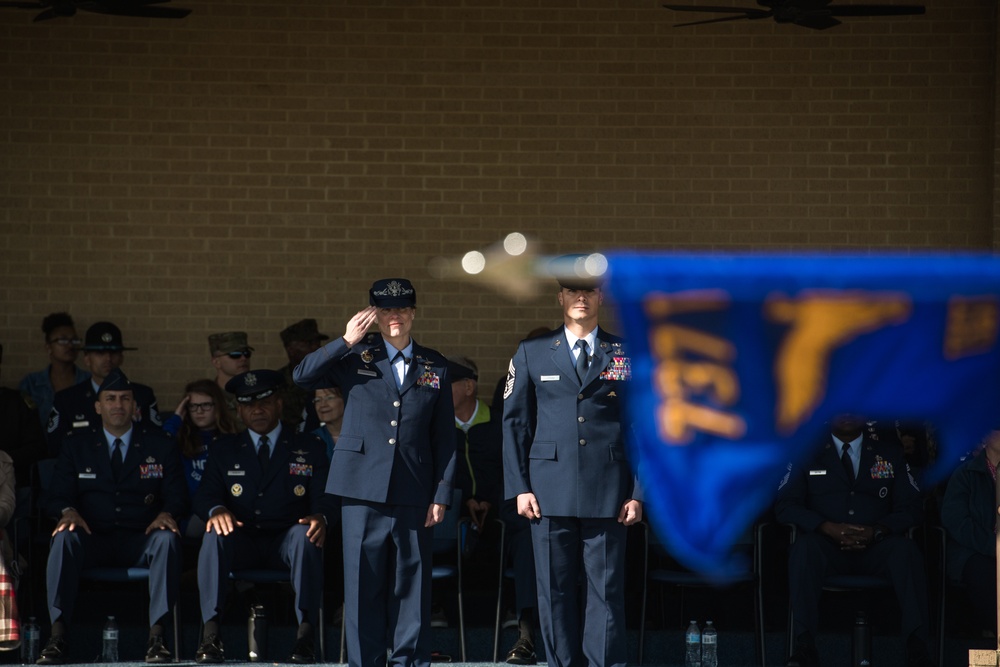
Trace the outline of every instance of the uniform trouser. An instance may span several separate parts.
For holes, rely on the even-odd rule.
[[[391,648],[389,663],[400,667],[427,667],[430,663],[429,629],[433,530],[424,527],[428,508],[395,505],[354,500],[344,498],[342,508],[343,547],[344,552],[346,641],[349,667],[376,667],[387,663],[386,649]]]
[[[507,551],[504,557],[508,556],[514,573],[515,601],[516,611],[519,619],[522,610],[529,608],[534,609],[537,604],[536,578],[529,520],[517,514],[515,501],[507,500],[502,503],[499,514],[505,525],[505,539]]]
[[[52,538],[46,573],[47,599],[51,623],[61,618],[67,623],[72,619],[81,575],[84,570],[95,567],[141,567],[149,569],[149,623],[154,623],[167,614],[177,599],[181,558],[180,537],[169,530],[154,530],[147,536],[141,531],[128,531],[120,530],[105,534],[89,534],[78,528],[72,531],[66,530],[59,532]]]
[[[545,517],[530,524],[537,578],[539,620],[548,664],[553,667],[623,667],[627,661],[627,642],[625,624],[625,597],[624,592],[626,527],[614,518]]]
[[[796,635],[808,630],[815,638],[818,629],[819,607],[824,579],[829,575],[848,574],[881,576],[891,581],[901,610],[901,628],[904,638],[919,629],[928,629],[928,608],[925,573],[922,558],[915,542],[903,536],[892,535],[861,551],[843,551],[828,538],[819,533],[799,532],[789,554],[789,588]]]
[[[298,622],[316,622],[322,599],[323,583],[323,551],[309,540],[307,533],[309,526],[296,524],[285,530],[261,531],[238,528],[227,536],[220,535],[213,530],[204,534],[198,560],[198,582],[202,620],[206,621],[221,614],[229,587],[229,572],[246,569],[261,569],[290,570],[290,580],[295,593],[294,603]]]

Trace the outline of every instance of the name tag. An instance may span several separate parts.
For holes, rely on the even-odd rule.
[[[540,382],[559,381],[560,379],[560,375],[542,375],[540,378]]]
[[[85,428],[89,426],[89,421],[76,421],[72,422],[72,428],[76,429],[77,428]]]
[[[245,476],[246,471],[242,470],[230,470],[226,472],[228,476]]]
[[[827,474],[827,471],[824,469],[820,470],[810,470],[809,473],[810,476],[823,476]]]
[[[79,473],[78,476],[79,479],[95,479],[97,478],[96,473]]]
[[[356,374],[373,377],[377,377],[377,373],[374,371],[366,369],[358,369]]]

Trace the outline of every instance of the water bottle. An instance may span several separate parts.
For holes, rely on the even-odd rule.
[[[254,662],[265,661],[267,652],[267,620],[264,606],[261,604],[255,604],[250,607],[248,622],[248,657],[249,661]]]
[[[26,624],[22,627],[22,638],[21,651],[22,663],[31,665],[36,663],[39,657],[40,643],[40,628],[36,621],[36,617],[31,616]]]
[[[856,617],[852,639],[852,667],[870,667],[871,663],[871,630],[867,620],[866,616],[863,612],[859,612]]]
[[[708,620],[702,634],[702,658],[701,667],[718,667],[717,644],[718,633],[711,620]]]
[[[686,648],[685,659],[685,667],[701,667],[702,652],[701,639],[701,632],[695,620],[692,620],[685,633]]]
[[[102,662],[109,663],[113,663],[118,662],[119,628],[114,616],[108,616],[107,622],[105,623],[102,634]]]

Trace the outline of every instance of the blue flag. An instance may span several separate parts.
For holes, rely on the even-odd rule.
[[[617,303],[633,363],[628,408],[634,427],[629,445],[643,484],[648,516],[676,558],[689,568],[724,578],[731,549],[772,501],[788,464],[810,457],[829,417],[846,412],[872,417],[932,422],[940,438],[938,460],[929,475],[940,477],[992,429],[1000,427],[1000,260],[983,256],[716,256],[611,254],[609,289]]]

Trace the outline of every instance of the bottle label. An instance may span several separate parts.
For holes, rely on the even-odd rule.
[[[103,640],[118,640],[119,636],[119,630],[103,630]]]
[[[711,645],[715,645],[717,642],[717,636],[708,634],[703,636],[702,641],[703,644]]]
[[[690,644],[691,643],[701,643],[701,638],[699,633],[690,632],[686,634],[686,642]]]

